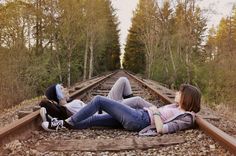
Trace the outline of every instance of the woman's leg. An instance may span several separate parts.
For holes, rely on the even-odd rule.
[[[138,131],[147,126],[149,126],[148,125],[150,121],[145,118],[145,120],[144,120],[142,111],[136,110],[128,106],[122,104],[116,101],[100,96],[96,96],[88,105],[83,108],[77,113],[67,120],[69,124],[71,124],[75,127],[81,123],[82,121],[90,117],[94,114],[100,109],[101,109],[106,112],[116,120],[122,124],[125,129],[130,130]]]
[[[142,98],[137,96],[138,97],[133,97],[126,99],[124,99],[121,103],[130,107],[137,109],[141,109],[145,107],[149,107],[154,106],[154,105],[146,101]]]
[[[76,126],[73,126],[77,129],[83,129],[91,127],[104,127],[117,128],[121,128],[123,127],[122,124],[115,119],[111,116],[108,114],[97,114],[99,115],[94,115],[76,124]]]
[[[110,91],[108,95],[108,98],[118,101],[123,100],[123,98],[133,95],[132,94],[131,86],[129,80],[125,77],[120,77],[113,86]]]

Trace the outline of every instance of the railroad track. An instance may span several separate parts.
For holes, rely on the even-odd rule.
[[[37,110],[14,122],[0,129],[0,140],[1,150],[0,155],[80,155],[159,155],[225,155],[236,154],[236,140],[232,137],[214,126],[201,117],[197,116],[197,122],[201,130],[197,129],[184,131],[172,134],[148,138],[140,138],[146,140],[151,139],[160,139],[169,141],[174,139],[178,141],[169,145],[162,144],[158,146],[145,148],[141,147],[127,149],[117,146],[118,152],[114,148],[94,149],[92,144],[90,149],[83,150],[79,147],[75,147],[74,144],[79,144],[78,140],[84,143],[89,142],[89,140],[100,141],[115,142],[119,140],[136,139],[134,140],[140,139],[136,133],[118,129],[102,129],[94,128],[83,130],[72,130],[64,132],[50,133],[43,131],[39,126],[41,121],[38,110]],[[153,81],[138,78],[124,71],[119,71],[114,73],[96,78],[82,83],[70,89],[70,96],[75,99],[77,98],[87,102],[95,95],[101,95],[106,96],[114,83],[120,76],[126,76],[130,81],[135,96],[140,96],[157,105],[161,104],[172,103],[174,98],[174,91],[168,89]],[[66,142],[68,145],[60,144],[60,142]],[[234,130],[231,135],[234,135]]]

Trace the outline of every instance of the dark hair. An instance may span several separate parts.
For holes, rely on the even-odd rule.
[[[182,84],[180,87],[181,96],[180,103],[181,108],[187,111],[192,111],[196,113],[200,111],[201,107],[200,105],[201,103],[201,93],[199,89],[194,86],[187,84]]]
[[[57,84],[54,84],[50,86],[46,89],[45,96],[48,98],[46,99],[52,100],[58,103],[59,103],[59,99],[57,98],[56,87]]]

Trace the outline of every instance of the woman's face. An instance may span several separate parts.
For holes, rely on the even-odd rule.
[[[181,94],[181,92],[179,91],[177,92],[176,92],[174,101],[178,104],[180,104]]]
[[[62,86],[61,91],[62,89],[62,93],[63,93],[66,100],[70,99],[69,98],[69,93],[68,89],[67,89]]]

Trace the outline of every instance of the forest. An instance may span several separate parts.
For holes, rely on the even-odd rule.
[[[173,89],[178,89],[178,86],[183,83],[188,83],[199,87],[203,93],[205,102],[213,106],[221,104],[230,109],[236,110],[236,78],[236,27],[236,7],[232,6],[232,15],[222,18],[219,25],[207,29],[207,19],[204,15],[204,11],[198,6],[196,0],[190,0],[176,1],[175,5],[169,1],[164,1],[163,5],[154,0],[140,0],[138,6],[135,11],[132,20],[132,25],[129,31],[127,42],[125,47],[124,68],[135,73],[142,73],[148,78],[152,79],[165,84]]]
[[[79,81],[88,79],[95,75],[120,68],[120,51],[118,21],[116,13],[112,6],[110,1],[106,0],[15,0],[11,0],[0,4],[0,93],[0,97],[1,105],[5,107],[9,107],[16,104],[25,99],[31,98],[39,95],[43,95],[45,88],[54,83],[62,83],[68,87]]]
[[[186,83],[193,84],[201,89],[205,102],[215,106],[220,104],[236,110],[236,78],[236,6],[232,7],[232,14],[221,19],[219,25],[207,28],[207,19],[195,0],[179,0],[175,1],[175,5],[170,1],[166,0],[161,3],[155,0],[139,0],[139,4],[133,14],[132,23],[128,35],[124,51],[124,58],[120,61],[120,56],[121,52],[119,38],[120,33],[117,13],[109,0],[9,0],[0,4],[0,106],[9,107],[14,105],[25,99],[31,98],[36,96],[43,95],[45,88],[53,83],[62,83],[68,87],[72,86],[76,82],[88,79],[103,72],[116,70],[121,68],[121,61],[124,69],[137,74],[142,74],[145,78],[152,79],[161,83],[166,84],[169,88],[178,89],[179,84]]]

